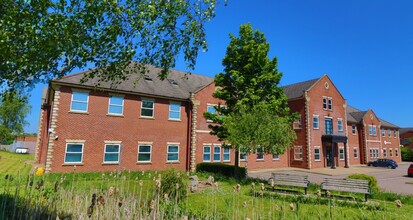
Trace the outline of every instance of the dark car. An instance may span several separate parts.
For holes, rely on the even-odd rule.
[[[368,162],[367,166],[381,167],[385,167],[389,168],[396,169],[398,166],[397,162],[393,161],[395,160],[389,159],[376,159],[378,160]]]
[[[413,177],[413,164],[411,164],[408,169],[407,174],[409,177]]]

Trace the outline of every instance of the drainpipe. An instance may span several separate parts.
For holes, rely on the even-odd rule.
[[[188,121],[187,140],[186,157],[187,161],[186,162],[186,171],[190,172],[191,154],[191,147],[192,123],[192,106],[191,99],[190,97],[187,107],[188,105],[187,111],[186,111],[188,115]]]

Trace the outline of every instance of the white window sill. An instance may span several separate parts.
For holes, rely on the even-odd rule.
[[[154,117],[146,116],[140,116],[140,119],[147,119],[154,120],[155,118]]]
[[[65,162],[67,163],[63,163],[62,166],[82,166],[85,165],[81,162],[78,163],[74,162]]]
[[[178,161],[168,161],[165,163],[170,164],[180,164],[180,162]]]
[[[152,164],[152,162],[150,161],[139,161],[135,164]]]
[[[102,165],[117,165],[120,163],[118,162],[103,162]]]
[[[124,117],[124,115],[122,114],[113,114],[110,113],[106,114],[106,116],[115,117]]]
[[[181,122],[183,120],[179,119],[173,119],[169,118],[168,121]]]
[[[82,111],[70,110],[69,113],[80,114],[88,114],[90,113],[86,111]]]

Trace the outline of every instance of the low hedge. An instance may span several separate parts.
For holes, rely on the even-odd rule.
[[[199,163],[198,165],[197,163],[196,170],[198,172],[208,172],[213,173],[220,174],[224,176],[230,177],[234,177],[234,172],[235,166],[233,165],[218,163]],[[239,178],[242,179],[246,178],[247,174],[247,169],[244,167],[239,167]]]
[[[364,174],[354,174],[350,175],[346,178],[352,179],[356,179],[367,180],[369,182],[369,186],[373,193],[374,192],[378,192],[379,190],[377,179],[373,176],[368,175]]]

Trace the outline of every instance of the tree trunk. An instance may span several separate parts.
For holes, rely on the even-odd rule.
[[[234,170],[234,176],[236,179],[240,179],[239,174],[239,151],[237,148],[235,151],[235,155]]]

